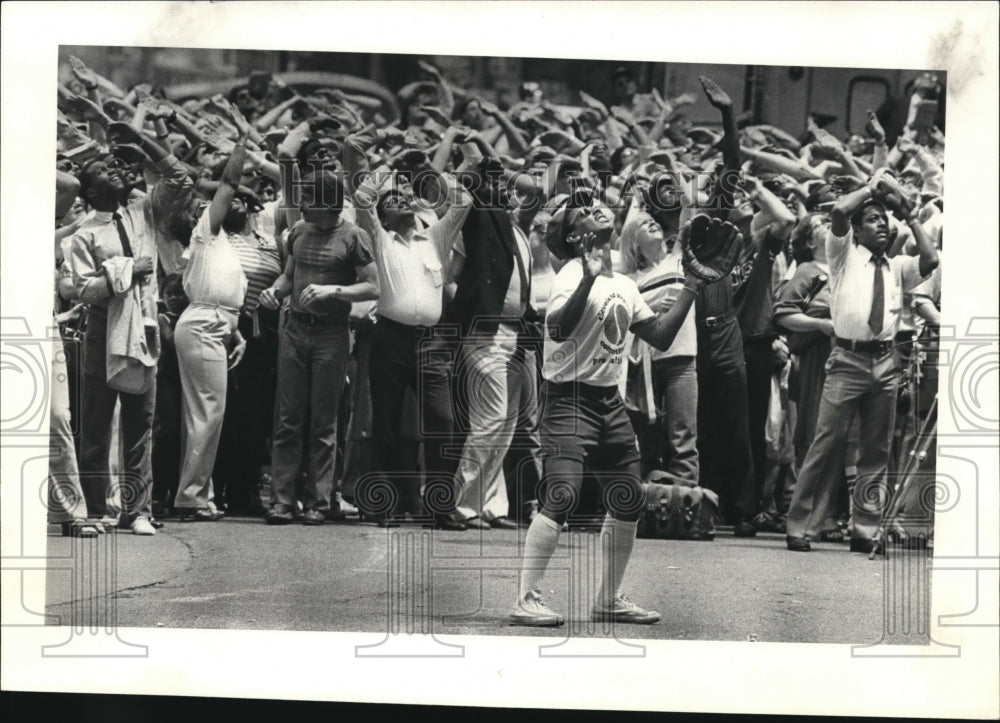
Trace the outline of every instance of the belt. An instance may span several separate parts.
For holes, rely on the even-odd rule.
[[[895,345],[895,340],[887,340],[879,341],[875,340],[861,341],[845,339],[837,337],[836,342],[837,346],[854,352],[869,353],[879,356],[883,356],[892,351]]]
[[[619,391],[618,385],[606,386],[599,386],[576,381],[564,382],[554,382],[546,380],[545,388],[551,392],[559,394],[579,395],[580,397],[591,398],[607,398],[615,396]]]
[[[709,328],[714,328],[722,325],[735,317],[735,311],[729,310],[718,315],[707,317],[703,320],[699,322],[702,327]]]
[[[416,334],[422,334],[433,328],[432,326],[416,325],[405,324],[381,315],[377,315],[377,323],[390,328],[395,328],[400,330],[409,331]]]
[[[287,312],[290,319],[294,320],[298,323],[308,326],[326,324],[334,324],[347,325],[346,320],[329,319],[316,316],[307,312],[303,312],[290,309]]]

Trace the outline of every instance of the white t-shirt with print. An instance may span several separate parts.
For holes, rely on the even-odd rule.
[[[644,301],[634,281],[619,273],[598,276],[590,291],[582,318],[573,333],[563,342],[554,341],[545,328],[543,376],[546,380],[557,382],[577,381],[597,386],[615,386],[619,384],[627,359],[626,348],[628,331],[634,324],[651,319],[655,315]],[[563,307],[576,290],[583,276],[583,268],[580,260],[572,260],[565,265],[554,278],[547,310],[549,314]]]

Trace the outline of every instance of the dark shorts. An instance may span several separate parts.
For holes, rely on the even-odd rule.
[[[617,387],[597,387],[579,383],[557,383],[546,381],[542,391],[543,400],[540,428],[543,458],[557,457],[586,463],[589,468],[619,469],[640,460],[635,433],[628,416],[626,407]]]

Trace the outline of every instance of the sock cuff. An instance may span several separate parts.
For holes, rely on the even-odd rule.
[[[532,522],[537,522],[550,528],[558,532],[562,530],[562,525],[547,516],[543,513],[538,513]]]

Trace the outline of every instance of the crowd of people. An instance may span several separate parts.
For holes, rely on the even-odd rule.
[[[410,523],[455,531],[528,526],[514,623],[560,624],[540,595],[541,578],[561,532],[587,512],[608,538],[594,618],[649,624],[660,618],[620,593],[642,506],[642,479],[708,488],[720,499],[719,518],[740,537],[783,532],[789,551],[808,551],[811,541],[849,540],[852,551],[873,551],[892,473],[901,471],[935,394],[934,343],[939,318],[944,134],[923,111],[943,90],[931,74],[912,84],[907,113],[869,114],[865,137],[835,138],[813,117],[804,136],[738,117],[728,93],[706,77],[700,90],[719,114],[718,127],[694,127],[684,114],[697,96],[642,93],[626,68],[616,72],[609,104],[580,91],[580,108],[552,105],[535,84],[522,85],[519,103],[504,108],[447,80],[434,66],[420,62],[426,78],[399,91],[399,121],[372,99],[325,87],[297,90],[262,72],[224,94],[175,103],[148,82],[121,90],[72,57],[72,80],[59,88],[54,311],[66,347],[53,364],[50,518],[68,535],[94,537],[117,527],[152,536],[166,519],[215,522],[227,516],[258,516],[271,526],[359,518],[387,527]]]

